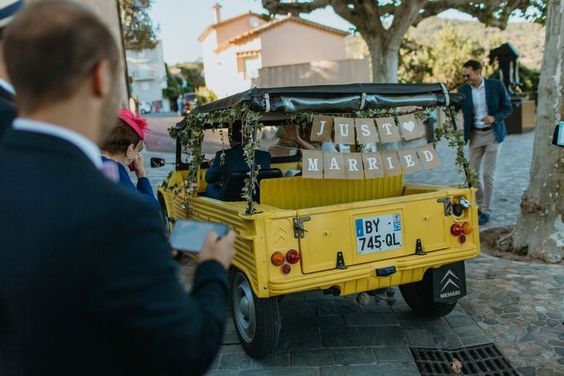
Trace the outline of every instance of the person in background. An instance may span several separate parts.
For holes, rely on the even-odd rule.
[[[299,126],[295,125],[286,125],[281,127],[281,133],[280,137],[291,141],[299,145],[301,149],[308,150],[319,150],[325,152],[338,152],[338,151],[334,143],[329,141],[319,142],[313,142],[304,140],[304,138],[300,133]]]
[[[210,165],[205,175],[205,179],[207,183],[206,192],[206,196],[220,200],[224,198],[223,189],[223,185],[227,180],[230,175],[236,172],[247,172],[250,170],[245,159],[242,143],[242,125],[240,121],[232,125],[229,134],[229,140],[231,148],[225,151],[221,150],[216,153],[215,157],[210,163]],[[270,168],[271,158],[270,153],[260,150],[255,150],[255,162],[262,170]],[[224,164],[221,163],[222,153],[225,153]]]
[[[479,210],[479,224],[483,225],[490,221],[492,213],[491,208],[493,201],[496,162],[500,146],[507,133],[504,121],[512,112],[512,106],[506,88],[500,80],[484,79],[482,75],[482,66],[478,61],[470,60],[463,65],[463,76],[467,83],[459,87],[459,92],[464,94],[465,98],[461,105],[464,123],[464,140],[469,143],[470,164],[478,174],[479,184],[477,195],[477,199]],[[483,167],[482,177],[479,177],[482,163]]]
[[[122,108],[119,111],[117,123],[111,132],[110,136],[101,147],[103,162],[115,161],[118,169],[119,183],[130,190],[138,192],[151,202],[158,206],[158,202],[155,197],[149,180],[146,176],[143,156],[140,154],[144,146],[144,140],[146,132],[149,131],[146,119],[133,114],[129,109]],[[126,169],[134,171],[137,177],[137,185],[133,184]]]
[[[28,6],[4,29],[3,50],[8,74],[17,92],[18,117],[7,131],[0,145],[0,214],[0,376],[70,375],[200,375],[205,373],[218,353],[224,332],[229,301],[228,272],[234,253],[235,234],[231,231],[219,240],[215,232],[209,232],[200,253],[190,293],[186,292],[178,277],[178,265],[170,256],[171,250],[161,226],[157,209],[140,196],[129,192],[105,177],[99,170],[102,164],[99,146],[112,132],[121,94],[120,54],[114,37],[101,20],[75,1],[42,0]]]
[[[15,92],[13,87],[10,83],[6,71],[2,51],[2,37],[4,28],[13,17],[23,6],[23,0],[5,0],[0,2],[0,141],[6,130],[12,123],[16,116]]]
[[[178,117],[179,116],[181,116],[183,111],[183,98],[182,94],[179,94],[176,100],[177,110]]]

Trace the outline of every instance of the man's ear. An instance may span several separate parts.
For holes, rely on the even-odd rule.
[[[93,90],[95,95],[99,97],[106,97],[108,96],[112,86],[112,74],[108,60],[102,60],[98,62],[94,68],[93,75]]]

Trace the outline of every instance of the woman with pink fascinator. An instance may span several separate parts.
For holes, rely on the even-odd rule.
[[[149,180],[146,176],[143,157],[140,153],[143,149],[143,142],[146,133],[149,129],[146,119],[133,114],[129,109],[121,108],[118,114],[118,120],[108,139],[101,148],[103,163],[112,162],[116,162],[118,170],[119,183],[130,190],[138,192],[156,205],[158,204],[151,187]],[[126,168],[135,172],[137,179],[137,185],[135,186],[130,178]]]

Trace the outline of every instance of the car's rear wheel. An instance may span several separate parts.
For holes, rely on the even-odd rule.
[[[423,280],[413,283],[399,286],[400,291],[404,299],[411,309],[418,315],[429,318],[435,318],[444,316],[450,313],[456,306],[457,302],[449,303],[438,303],[433,301],[433,280],[432,271],[430,268],[425,274]]]
[[[257,298],[253,291],[247,278],[241,271],[235,270],[231,276],[231,288],[233,317],[240,342],[243,348],[248,355],[254,358],[263,358],[277,349],[281,324],[277,298]]]
[[[165,202],[163,197],[159,195],[158,200],[159,203],[161,216],[162,226],[166,236],[168,237],[171,234],[173,225],[169,217]]]

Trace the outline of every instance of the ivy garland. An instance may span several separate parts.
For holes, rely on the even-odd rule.
[[[443,139],[447,141],[449,146],[456,149],[456,157],[455,164],[465,175],[465,186],[478,188],[478,178],[476,172],[470,165],[464,154],[464,147],[465,143],[463,133],[459,130],[457,128],[454,111],[449,107],[443,107],[444,112],[446,115],[447,121],[444,122],[442,126],[435,129],[435,140],[434,145],[436,145],[439,141]]]
[[[257,132],[261,130],[264,124],[260,121],[262,114],[250,109],[246,102],[228,109],[215,111],[213,113],[189,114],[175,127],[169,128],[169,133],[172,138],[178,139],[183,147],[192,151],[189,163],[188,174],[182,190],[185,208],[190,208],[190,201],[197,189],[199,167],[204,160],[204,156],[201,151],[205,127],[212,129],[220,129],[222,145],[224,141],[223,127],[228,126],[231,133],[230,125],[239,120],[242,122],[242,136],[245,160],[249,168],[248,176],[242,190],[242,196],[247,203],[245,214],[250,215],[255,213],[253,202],[253,196],[258,185],[257,179],[260,168],[255,162],[254,153],[260,146],[260,141],[257,136]],[[456,148],[457,153],[456,166],[465,173],[467,186],[477,187],[477,174],[470,166],[463,152],[464,143],[463,134],[457,130],[452,108],[444,106],[444,111],[447,116],[447,121],[440,127],[435,129],[435,144],[444,138],[450,147]],[[420,120],[428,118],[435,107],[424,107],[406,111],[399,108],[368,109],[348,114],[353,117],[368,118],[397,117],[402,115],[413,114]],[[302,129],[312,124],[315,113],[288,113],[291,122]],[[179,193],[177,187],[165,187],[173,190],[173,193]],[[221,163],[224,164],[224,154],[221,154]],[[341,113],[335,116],[347,116]]]

